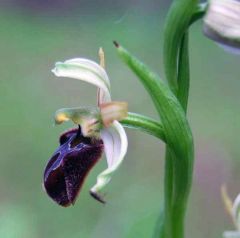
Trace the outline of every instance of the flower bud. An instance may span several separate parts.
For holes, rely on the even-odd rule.
[[[204,18],[204,28],[203,30],[206,36],[220,44],[224,49],[233,53],[240,54],[240,1],[236,0],[211,0],[206,14]]]

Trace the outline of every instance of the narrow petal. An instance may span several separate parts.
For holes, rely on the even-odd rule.
[[[57,124],[61,124],[66,121],[71,120],[76,124],[81,124],[83,119],[88,118],[94,118],[98,119],[100,116],[99,112],[97,108],[89,107],[77,107],[75,108],[66,108],[58,109],[55,114],[55,123]]]
[[[111,179],[112,174],[118,169],[122,162],[124,157],[126,154],[128,145],[127,136],[124,129],[120,123],[116,121],[114,121],[111,127],[103,129],[101,132],[101,137],[104,143],[104,149],[106,156],[108,167],[107,169],[100,174],[97,178],[97,182],[91,190],[90,193],[97,199],[101,201],[103,201],[101,197],[98,194]]]
[[[81,125],[82,133],[85,137],[96,136],[98,135],[102,126],[99,110],[97,108],[85,107],[81,107],[77,108],[65,108],[57,110],[55,114],[55,124],[60,124],[66,121],[71,120],[77,125]]]
[[[64,62],[56,62],[55,67],[52,71],[56,76],[61,77],[67,77],[76,79],[84,81],[92,84],[96,86],[101,89],[104,93],[102,93],[101,91],[102,96],[104,94],[104,99],[105,101],[109,101],[111,100],[110,93],[110,82],[106,72],[105,71],[100,65],[92,61],[85,59],[79,58],[75,58],[77,59],[71,59]]]
[[[109,101],[105,92],[105,91],[99,88],[98,90],[97,97],[97,105],[99,106],[104,103],[109,102]],[[102,68],[105,69],[105,55],[104,51],[102,47],[100,47],[99,50],[99,63]]]

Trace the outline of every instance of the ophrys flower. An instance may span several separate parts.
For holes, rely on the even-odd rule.
[[[104,203],[102,196],[99,193],[111,179],[112,175],[119,167],[127,151],[128,142],[125,131],[121,124],[118,122],[127,116],[127,103],[123,102],[117,102],[111,101],[110,88],[110,82],[106,72],[102,66],[92,61],[87,59],[79,58],[68,60],[62,63],[60,62],[56,63],[55,67],[52,71],[56,76],[72,78],[84,81],[98,86],[98,98],[97,107],[64,108],[57,111],[55,115],[55,123],[60,124],[71,119],[75,124],[79,125],[79,129],[72,129],[63,134],[60,138],[60,146],[53,155],[46,167],[44,174],[44,186],[47,193],[54,201],[63,206],[68,206],[73,204],[80,190],[84,180],[89,171],[99,159],[104,151],[106,156],[108,168],[97,176],[97,183],[91,188],[90,193],[97,200]],[[102,51],[100,51],[102,65],[104,61]]]

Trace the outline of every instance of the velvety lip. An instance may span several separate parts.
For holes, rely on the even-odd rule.
[[[85,179],[87,175],[92,168],[101,157],[103,150],[103,144],[102,140],[98,139],[93,139],[84,137],[81,132],[81,128],[77,129],[72,129],[68,131],[61,135],[59,140],[60,144],[59,148],[55,152],[47,164],[44,173],[44,186],[47,193],[52,199],[60,205],[66,207],[74,203],[79,193]]]

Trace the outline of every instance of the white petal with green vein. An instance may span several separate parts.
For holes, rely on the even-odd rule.
[[[64,62],[56,62],[55,67],[52,71],[56,76],[61,77],[66,77],[81,80],[92,84],[104,91],[105,102],[106,101],[111,101],[110,92],[110,84],[109,79],[105,71],[101,66],[94,62],[90,60],[79,58],[75,58],[77,59],[71,59]]]

